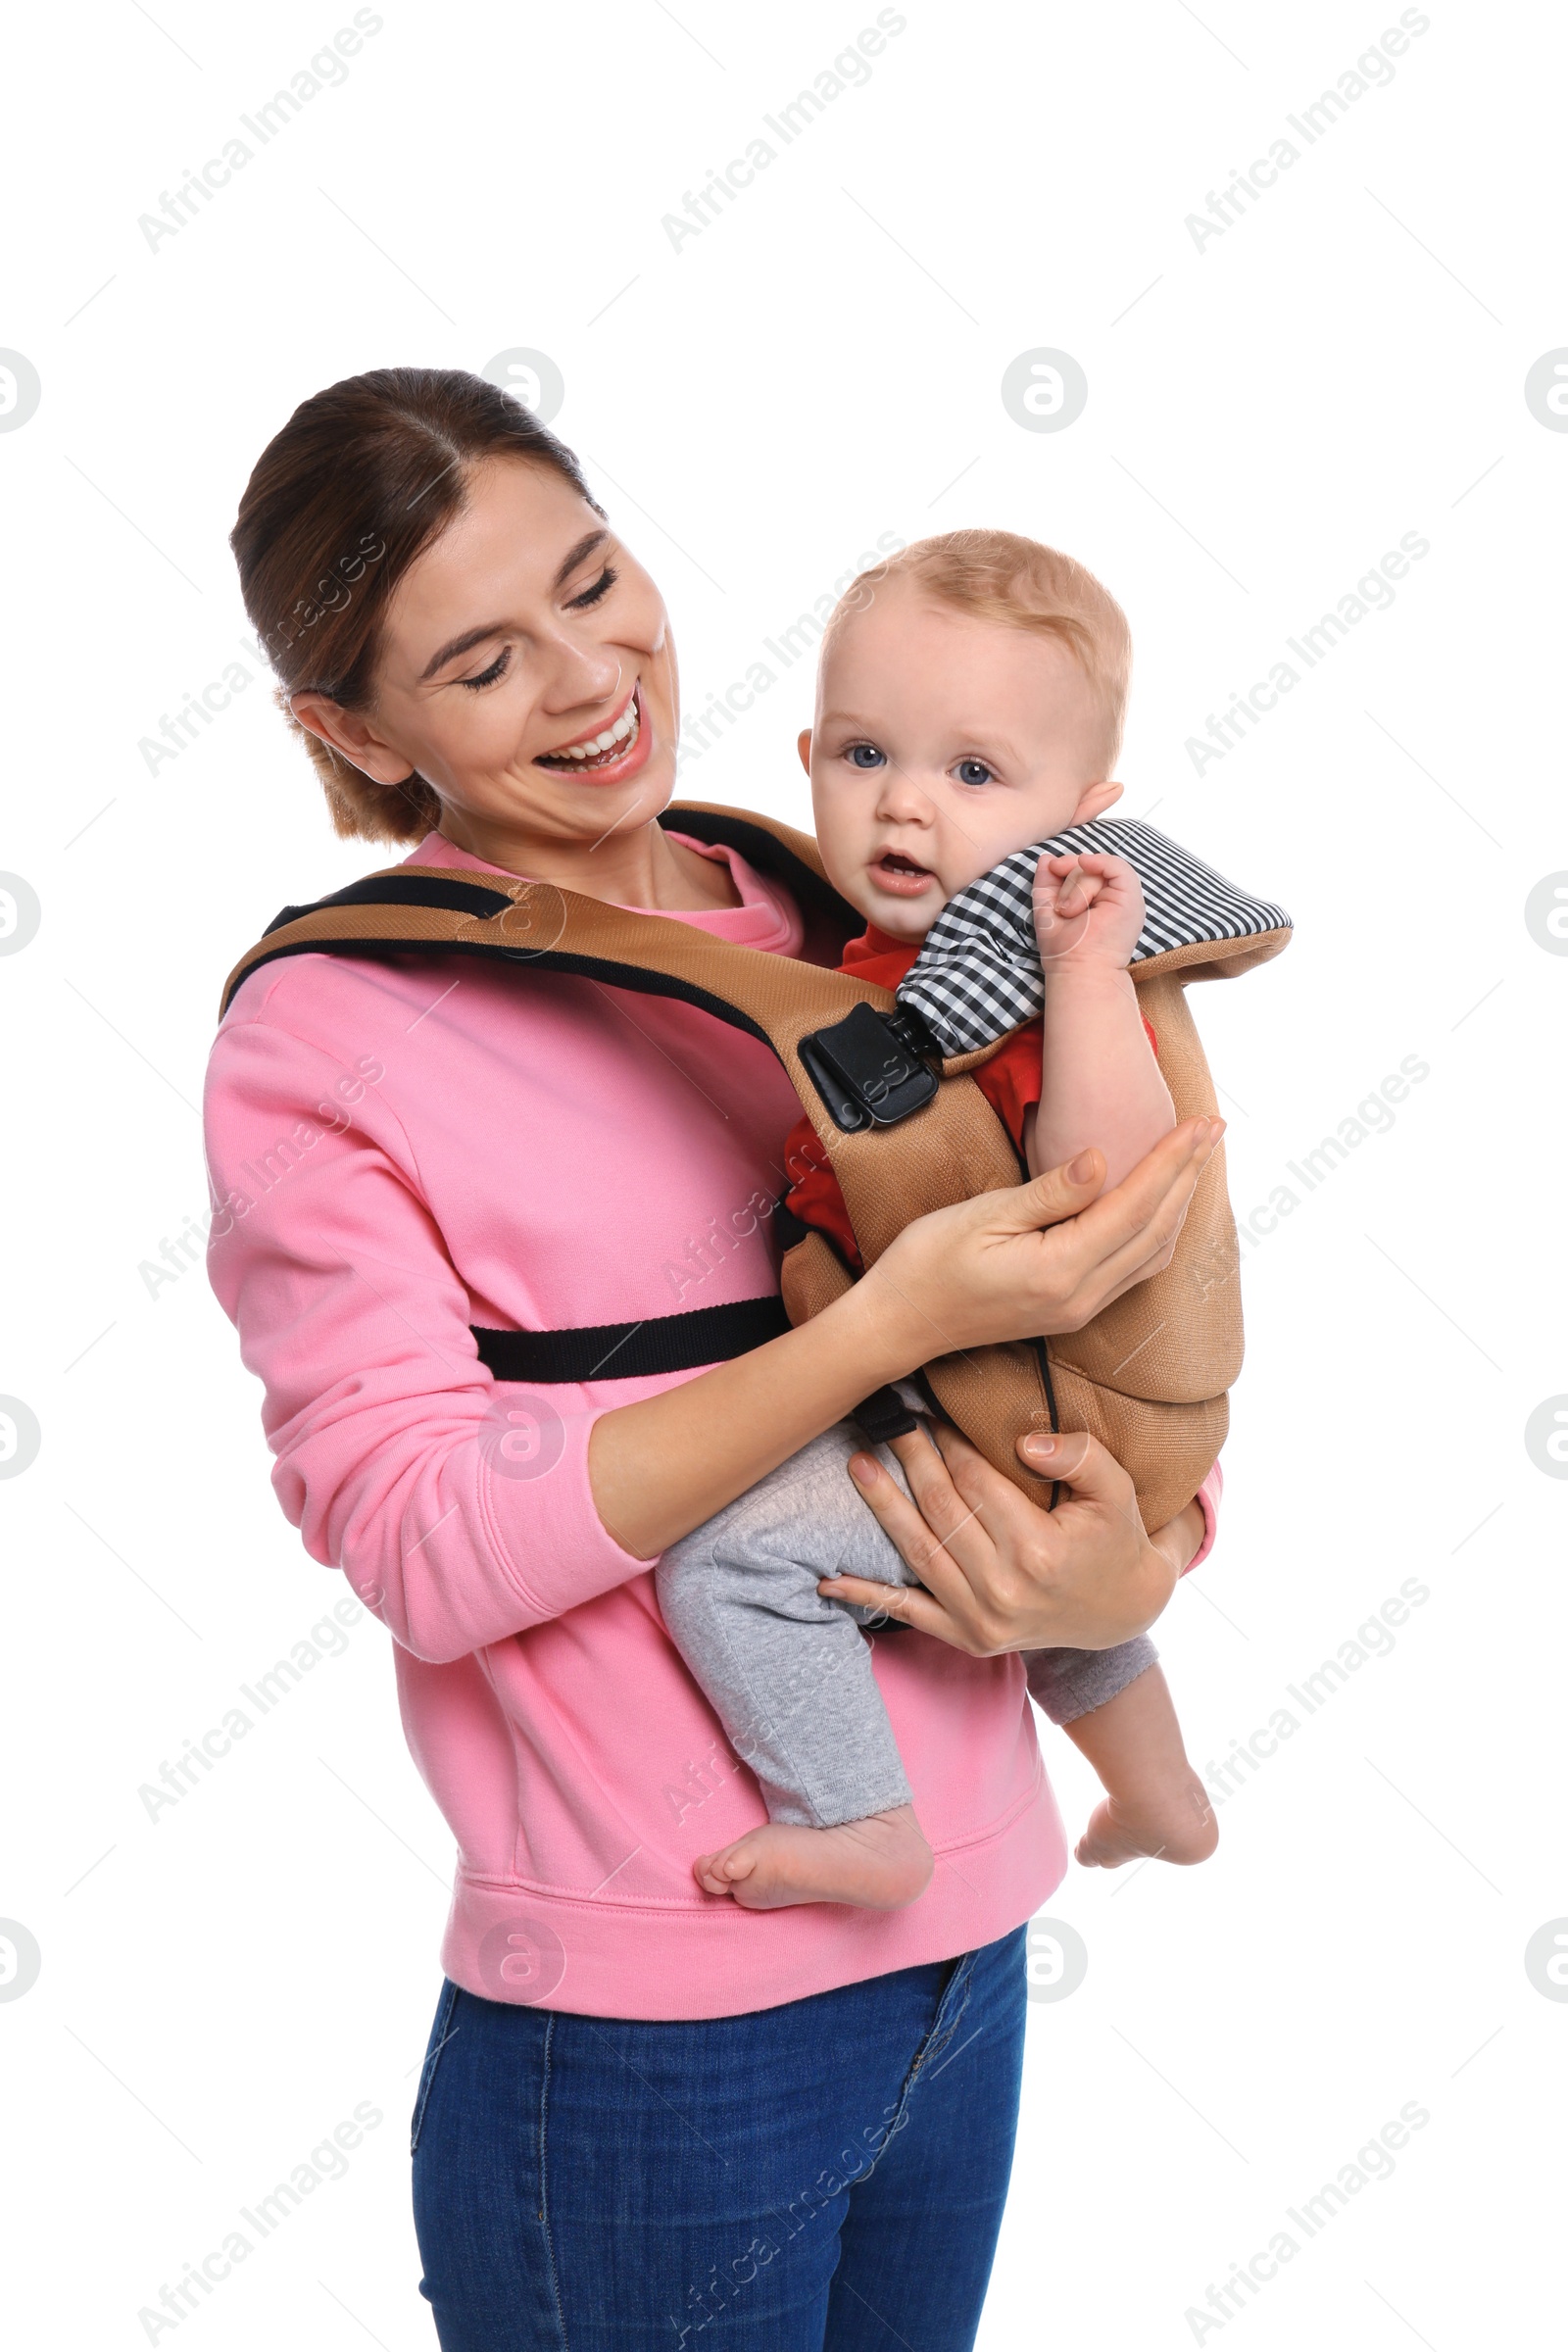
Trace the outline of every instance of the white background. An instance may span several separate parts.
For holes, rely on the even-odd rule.
[[[1563,962],[1526,930],[1527,893],[1567,864],[1559,725],[1565,436],[1526,408],[1526,370],[1568,338],[1561,230],[1562,20],[1544,9],[1435,5],[1396,70],[1309,147],[1286,125],[1399,17],[1395,6],[1127,0],[1113,9],[913,4],[881,57],[713,222],[675,249],[661,221],[875,19],[869,0],[748,12],[704,0],[517,9],[392,0],[360,56],[182,229],[151,249],[137,221],[351,20],[332,0],[277,0],[266,11],[103,2],[13,33],[3,342],[39,370],[38,413],[4,434],[5,867],[37,891],[43,926],[0,970],[11,1123],[2,1390],[38,1416],[38,1459],[3,1485],[7,1833],[0,1909],[38,1938],[39,1981],[1,2009],[9,2333],[27,2346],[144,2343],[136,2313],[364,2101],[385,2121],[176,2334],[223,2347],[433,2344],[408,2211],[406,2122],[433,2000],[452,1848],[401,1741],[385,1635],[368,1618],[182,1802],[150,1820],[137,1793],[341,1596],[275,1509],[253,1384],[198,1269],[150,1293],[139,1268],[206,1203],[195,1110],[221,974],[266,920],[375,861],[334,839],[243,634],[225,535],[252,461],[301,397],[368,366],[482,366],[514,345],[549,353],[567,387],[557,424],[669,598],[692,709],[728,684],[879,535],[1000,523],[1072,550],[1126,605],[1138,647],[1125,803],[1297,916],[1300,936],[1280,962],[1195,999],[1225,1101],[1237,1210],[1290,1185],[1300,1204],[1248,1253],[1249,1364],[1236,1399],[1222,1544],[1161,1629],[1167,1667],[1200,1766],[1291,1705],[1300,1727],[1223,1807],[1220,1855],[1198,1873],[1072,1874],[1049,1908],[1087,1941],[1083,1987],[1033,2009],[1020,2155],[982,2344],[1459,2347],[1539,2339],[1559,2310],[1562,2057],[1568,2011],[1526,1977],[1526,1941],[1568,1909],[1559,1789],[1565,1487],[1526,1455],[1526,1417],[1568,1387],[1558,1170]],[[1185,745],[1408,532],[1431,550],[1249,737],[1200,775]],[[791,743],[810,699],[803,661],[682,780],[685,790],[809,821]],[[1022,430],[999,396],[1007,363],[1040,346],[1079,360],[1090,401],[1066,431]],[[1311,2241],[1285,2220],[1409,2101],[1431,2119]],[[1409,1578],[1429,1596],[1310,1718],[1286,1695]],[[1286,1172],[1409,1056],[1430,1073],[1311,1195]],[[199,741],[150,774],[138,742],[238,659],[252,680]],[[1301,155],[1242,219],[1199,247],[1185,220],[1283,134]],[[1222,2324],[1203,2296],[1285,2227],[1301,2250]],[[1072,1826],[1092,1797],[1079,1758],[1045,1731]]]

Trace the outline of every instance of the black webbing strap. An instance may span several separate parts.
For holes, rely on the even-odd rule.
[[[481,1362],[498,1381],[546,1385],[652,1377],[730,1360],[785,1333],[791,1327],[780,1297],[771,1295],[631,1322],[538,1332],[471,1327]]]
[[[381,905],[427,907],[464,913],[479,919],[492,917],[513,904],[508,894],[455,878],[439,870],[411,869],[405,872],[364,878],[310,904],[284,906],[267,927],[265,937],[322,907]]]
[[[884,1385],[854,1408],[852,1417],[872,1445],[886,1444],[894,1438],[913,1433],[917,1426],[916,1420],[893,1387]]]

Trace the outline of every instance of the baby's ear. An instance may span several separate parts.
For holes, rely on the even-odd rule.
[[[798,752],[803,766],[808,776],[810,772],[810,760],[812,733],[811,728],[804,728],[798,738]]]
[[[1124,788],[1119,782],[1102,781],[1091,785],[1084,790],[1070,822],[1074,824],[1086,823],[1099,816],[1123,797]]]

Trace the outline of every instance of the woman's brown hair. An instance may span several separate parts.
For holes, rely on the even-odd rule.
[[[374,782],[293,718],[287,697],[310,689],[352,710],[370,699],[386,604],[410,565],[463,507],[470,467],[484,458],[509,457],[551,467],[598,511],[575,456],[510,394],[483,378],[458,369],[384,368],[343,380],[303,403],[262,454],[247,484],[230,539],[246,610],[279,683],[278,701],[316,766],[338,834],[396,842],[418,840],[439,821],[438,797],[416,772],[392,787]]]

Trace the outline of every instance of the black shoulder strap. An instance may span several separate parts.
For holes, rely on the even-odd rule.
[[[219,1013],[225,1013],[241,981],[264,963],[296,954],[324,953],[375,958],[412,954],[458,953],[499,957],[652,993],[683,997],[758,1035],[765,1034],[712,992],[700,992],[644,967],[552,952],[543,935],[551,910],[571,896],[543,885],[441,868],[402,864],[370,873],[313,902],[284,906],[227,978]],[[660,825],[702,842],[733,847],[757,871],[784,885],[801,914],[805,934],[801,961],[831,972],[865,919],[826,879],[813,839],[781,822],[709,804],[676,802],[660,813]],[[335,910],[354,911],[355,918],[335,927],[330,919]]]

